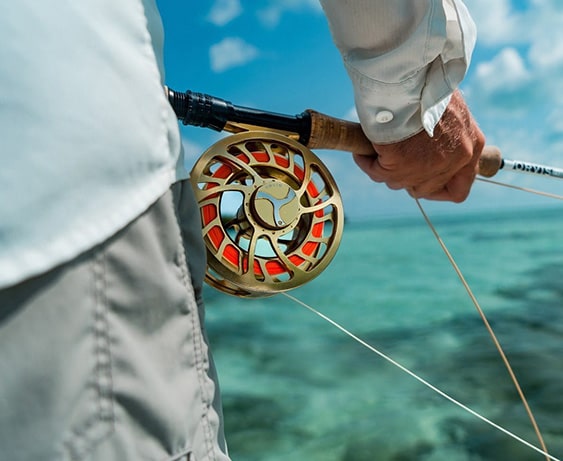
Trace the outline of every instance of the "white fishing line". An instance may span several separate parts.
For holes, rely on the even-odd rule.
[[[537,195],[556,199],[563,200],[563,196],[546,192],[540,191],[533,189],[516,186],[509,184],[482,178],[478,177],[477,176],[476,180],[486,183],[505,187],[526,192]]]
[[[335,327],[349,337],[393,365],[442,397],[467,412],[489,425],[524,445],[554,461],[562,461],[551,455],[540,448],[518,436],[512,432],[495,423],[457,400],[419,376],[415,373],[354,334],[338,323],[319,311],[304,302],[285,292],[281,292],[280,294],[307,309]]]
[[[545,453],[547,450],[543,437],[526,397],[507,357],[500,343],[481,306],[455,260],[422,206],[419,200],[415,199],[417,205],[424,219],[432,232],[462,284],[480,316],[484,325],[488,332],[505,366],[528,415],[543,451]]]

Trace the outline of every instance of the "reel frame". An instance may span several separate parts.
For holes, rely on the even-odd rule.
[[[218,290],[234,296],[252,298],[269,296],[301,286],[318,276],[334,258],[343,234],[344,218],[342,200],[337,185],[328,169],[313,152],[284,133],[252,129],[223,138],[204,152],[192,169],[190,179],[200,210],[203,237],[207,253],[206,282]]]

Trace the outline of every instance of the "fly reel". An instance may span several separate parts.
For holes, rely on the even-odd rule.
[[[191,172],[191,181],[200,210],[203,237],[207,252],[206,282],[223,292],[240,297],[264,297],[301,286],[319,275],[333,259],[342,237],[344,219],[341,197],[334,179],[319,158],[306,147],[287,137],[274,132],[260,131],[248,131],[226,137],[212,146],[199,158]]]

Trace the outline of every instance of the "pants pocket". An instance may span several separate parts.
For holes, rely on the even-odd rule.
[[[92,252],[64,266],[0,292],[0,394],[0,444],[3,458],[13,461],[36,459],[65,460],[81,459],[113,431],[114,423],[112,389],[111,353],[104,295],[104,282],[103,266],[99,256]]]

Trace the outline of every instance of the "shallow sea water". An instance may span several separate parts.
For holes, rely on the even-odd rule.
[[[325,321],[284,296],[248,300],[233,298],[206,288],[207,327],[221,381],[227,438],[234,461],[306,460],[311,461],[420,461],[543,460],[542,456],[442,398],[411,377],[357,343]],[[422,218],[411,218],[347,225],[339,252],[329,268],[310,284],[292,291],[291,295],[314,307],[454,398],[534,445],[539,444],[510,378],[471,301]],[[522,213],[484,214],[434,220],[436,225],[486,313],[524,389],[552,455],[563,458],[563,211],[553,209]]]

